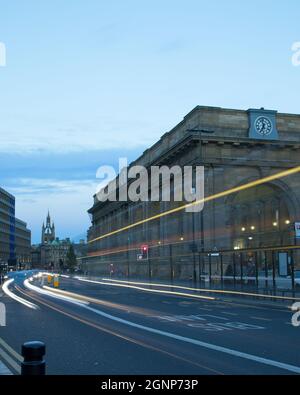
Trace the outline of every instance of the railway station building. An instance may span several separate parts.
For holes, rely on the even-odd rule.
[[[249,286],[267,288],[297,289],[300,275],[300,167],[300,115],[283,113],[262,108],[245,110],[226,109],[217,107],[196,106],[178,125],[164,135],[129,166],[143,166],[148,169],[152,166],[181,166],[204,166],[204,209],[198,212],[189,212],[185,209],[173,210],[187,203],[172,201],[100,201],[94,195],[94,204],[89,210],[92,221],[88,234],[88,254],[83,261],[87,272],[91,275],[121,278],[181,281],[193,281],[201,285],[232,286]],[[160,215],[171,210],[169,215]],[[143,257],[143,246],[146,253]]]

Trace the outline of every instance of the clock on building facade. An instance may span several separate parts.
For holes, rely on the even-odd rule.
[[[258,133],[263,136],[271,135],[273,127],[272,122],[270,118],[263,116],[259,116],[255,121],[255,128],[257,132]]]
[[[249,137],[255,139],[274,140],[278,140],[278,135],[276,123],[276,116],[277,112],[263,109],[258,110],[254,109],[248,110],[250,127],[249,132]]]

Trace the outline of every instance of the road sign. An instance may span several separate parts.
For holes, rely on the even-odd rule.
[[[300,238],[300,222],[295,222],[295,234],[296,238]]]

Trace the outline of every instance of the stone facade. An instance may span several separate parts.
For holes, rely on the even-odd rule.
[[[42,229],[41,243],[44,244],[49,244],[55,240],[55,226],[53,222],[51,225],[51,220],[49,210],[48,213],[45,226],[43,222]]]
[[[46,220],[46,226],[43,222],[41,234],[41,244],[32,247],[32,255],[33,267],[39,267],[51,269],[58,269],[62,268],[65,264],[67,254],[70,247],[71,243],[70,239],[60,240],[55,234],[55,226],[51,219],[49,211]]]
[[[88,211],[92,216],[92,225],[88,233],[90,258],[85,261],[91,274],[106,274],[117,273],[141,278],[149,275],[153,277],[187,279],[209,275],[210,279],[231,272],[233,264],[238,276],[244,271],[250,274],[255,263],[257,271],[266,273],[272,269],[277,276],[279,262],[278,253],[286,247],[296,245],[294,223],[300,220],[300,172],[286,177],[277,179],[252,188],[214,199],[205,203],[203,212],[194,214],[181,211],[96,241],[92,240],[115,230],[173,208],[181,203],[174,202],[98,202],[95,195],[93,207]],[[249,114],[258,113],[263,120],[270,112],[263,109],[243,111],[213,107],[196,106],[176,127],[166,134],[131,165],[156,166],[190,165],[194,166],[201,165],[205,166],[205,197],[214,196],[222,192],[283,171],[300,166],[300,115],[286,114],[272,112],[276,124],[269,126],[276,129],[276,139],[268,138],[268,130],[263,128],[261,135],[254,138]],[[287,252],[286,258],[289,272],[292,263],[295,270],[300,269],[299,255],[295,247],[294,253]],[[139,252],[141,244],[149,244],[149,261],[138,263],[136,257]],[[233,260],[238,260],[237,270]],[[222,263],[218,253],[222,253]]]
[[[41,244],[33,246],[31,251],[33,267],[38,268],[44,268],[48,269],[61,270],[66,269],[66,260],[67,254],[70,248],[71,244],[73,244],[75,255],[79,257],[86,254],[86,244],[83,239],[78,243],[72,243],[70,238],[63,239],[59,239],[55,234],[55,227],[54,222],[51,221],[50,213],[48,211],[46,222],[46,226],[43,222],[41,236]]]

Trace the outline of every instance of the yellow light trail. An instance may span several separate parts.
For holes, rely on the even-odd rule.
[[[284,246],[270,247],[244,248],[237,250],[232,249],[230,250],[224,250],[220,252],[227,254],[228,253],[235,253],[252,252],[267,251],[292,250],[296,250],[300,249],[300,245],[282,245]],[[118,250],[115,250],[107,252],[95,253],[78,258],[77,260],[85,258],[96,258],[102,256],[106,257],[106,256],[118,254],[123,252],[139,250],[139,247],[134,247],[132,248],[126,248]],[[154,248],[167,247],[165,246],[180,244],[179,242],[165,242],[160,245],[149,245],[149,248]],[[185,253],[181,254],[176,254],[177,257],[182,257],[193,256],[193,253]],[[164,259],[169,259],[171,255],[164,255]],[[213,251],[205,251],[205,255],[206,254]],[[148,258],[149,261],[153,258]]]
[[[82,318],[80,316],[70,313],[69,313],[56,305],[52,303],[47,302],[39,297],[31,295],[26,292],[17,286],[18,291],[30,298],[43,305],[70,318],[100,331],[116,337],[120,339],[140,346],[172,357],[176,359],[181,360],[199,367],[203,368],[207,370],[218,374],[223,375],[224,373],[208,367],[201,364],[188,359],[184,357],[162,348],[161,343],[157,346],[147,343],[147,338],[145,341],[137,339],[136,336],[132,337],[129,336],[95,323],[90,320]]]
[[[69,296],[80,301],[84,301],[88,302],[115,309],[127,312],[131,312],[142,315],[151,317],[156,314],[156,312],[148,309],[144,308],[135,307],[130,305],[115,303],[109,301],[97,299],[92,297],[89,297],[84,295],[71,292],[59,289],[54,289],[50,287],[46,286],[43,286],[43,289],[45,289],[55,293],[64,295]]]
[[[235,187],[201,199],[195,201],[166,211],[144,219],[115,230],[88,241],[88,243],[93,243],[100,240],[130,229],[151,221],[155,220],[160,218],[183,210],[187,208],[208,202],[241,191],[249,189],[262,184],[300,172],[300,166],[280,172],[257,180]]]

